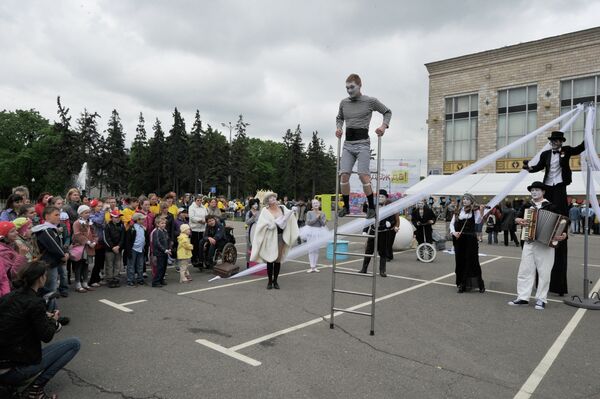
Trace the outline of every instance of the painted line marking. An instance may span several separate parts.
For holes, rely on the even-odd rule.
[[[590,267],[600,267],[600,265],[590,264],[587,265]],[[581,264],[581,266],[584,266],[584,264]]]
[[[269,278],[267,277],[260,277],[247,280],[204,288],[193,290],[181,292],[177,293],[177,295],[188,295],[194,293],[209,291],[238,285],[253,283],[266,280]],[[280,274],[279,277],[285,276],[294,275],[302,273],[306,273],[306,269],[299,270]],[[359,258],[337,263],[339,265],[343,265],[352,263],[362,261],[362,258]],[[305,263],[304,261],[290,260],[289,263]],[[401,251],[398,251],[393,254],[397,255],[411,250],[405,250]],[[329,268],[333,267],[330,265],[323,265],[319,269]]]
[[[146,300],[140,300],[118,304],[109,300],[105,299],[101,299],[98,301],[114,308],[127,313],[133,312],[133,310],[125,306],[128,305],[135,304],[137,303],[146,302]]]
[[[238,353],[231,349],[226,348],[220,345],[214,343],[210,341],[203,339],[199,339],[194,342],[196,342],[233,358],[243,362],[252,366],[257,366],[261,365],[261,362],[244,355]]]
[[[579,308],[570,320],[539,363],[514,397],[514,399],[526,399],[530,398],[554,362],[588,309]],[[600,279],[593,287],[592,292],[600,290]]]

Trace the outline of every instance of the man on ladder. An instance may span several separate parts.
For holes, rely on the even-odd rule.
[[[344,122],[346,123],[346,135],[343,147],[339,171],[340,175],[340,186],[345,206],[338,212],[338,216],[342,217],[350,213],[350,185],[349,180],[354,164],[358,161],[357,169],[368,203],[367,218],[375,218],[375,205],[370,173],[370,141],[368,131],[373,111],[377,111],[383,115],[383,124],[374,131],[381,137],[389,126],[392,111],[375,98],[361,94],[362,81],[358,74],[350,74],[346,80],[346,89],[349,96],[340,102],[339,110],[336,120],[336,137],[341,138],[343,134],[342,130]]]

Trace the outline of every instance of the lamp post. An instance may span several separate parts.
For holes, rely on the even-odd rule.
[[[228,178],[227,199],[230,200],[231,198],[231,154],[232,134],[233,126],[231,122],[226,123],[222,122],[221,125],[226,128],[229,128],[229,162],[228,173],[229,171]]]
[[[203,183],[202,179],[197,179],[198,182],[200,182],[200,192],[199,192],[202,196],[203,192]],[[196,189],[196,194],[198,194],[197,190]]]

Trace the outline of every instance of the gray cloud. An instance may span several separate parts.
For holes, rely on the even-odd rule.
[[[510,1],[485,4],[479,1],[456,2],[442,1],[414,2],[384,1],[265,1],[251,2],[230,0],[217,2],[189,1],[43,1],[19,2],[15,0],[0,3],[0,45],[3,50],[3,61],[0,65],[0,94],[3,109],[34,108],[54,120],[56,95],[60,95],[76,116],[85,107],[104,116],[99,125],[103,128],[113,107],[120,112],[129,140],[133,138],[139,112],[145,113],[148,131],[157,116],[167,131],[170,127],[172,110],[176,106],[182,111],[189,129],[195,110],[199,109],[205,122],[219,128],[222,121],[235,121],[241,113],[250,124],[249,135],[278,140],[286,129],[301,125],[307,142],[311,131],[318,130],[330,145],[335,143],[332,135],[338,102],[344,95],[343,81],[350,72],[357,72],[363,77],[365,94],[377,97],[393,110],[392,126],[385,137],[384,158],[425,158],[428,79],[424,63],[587,28],[595,25],[600,5],[579,0],[566,3],[555,0],[544,2]],[[373,125],[380,123],[380,117],[375,115]]]

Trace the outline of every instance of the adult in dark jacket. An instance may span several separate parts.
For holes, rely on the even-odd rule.
[[[552,149],[541,152],[539,162],[535,165],[524,164],[524,168],[530,172],[536,172],[541,170],[545,170],[544,178],[543,182],[546,188],[545,193],[545,198],[549,200],[557,210],[558,213],[568,216],[567,187],[572,182],[572,172],[570,168],[570,161],[571,157],[582,153],[585,149],[585,141],[574,147],[562,145],[566,140],[562,131],[553,131],[547,139],[551,141]],[[567,276],[567,263],[568,257],[567,240],[562,240],[555,250],[555,258],[549,290],[562,296],[568,293]]]
[[[47,267],[43,262],[35,261],[29,264],[19,272],[15,284],[18,288],[5,297],[0,298],[0,384],[7,385],[16,385],[37,376],[23,397],[38,398],[49,398],[44,391],[44,387],[55,374],[61,369],[76,355],[80,348],[80,341],[76,338],[71,338],[42,347],[41,342],[48,343],[61,328],[58,311],[51,313],[46,312],[45,301],[37,295],[37,291],[45,285]],[[57,398],[54,394],[51,398]]]
[[[501,228],[504,234],[504,245],[507,246],[509,245],[509,233],[511,239],[518,248],[520,243],[516,235],[516,229],[515,218],[516,214],[515,210],[512,206],[512,203],[506,200],[505,205],[502,209],[502,217]]]
[[[429,243],[433,243],[432,234],[432,227],[436,219],[434,212],[426,205],[424,200],[420,200],[411,213],[411,221],[416,230],[415,233],[416,238],[419,245],[425,242]]]
[[[386,218],[380,220],[378,228],[377,250],[379,255],[380,264],[379,265],[379,272],[381,277],[387,277],[386,271],[386,267],[388,255],[388,241],[390,237],[389,231],[396,226],[396,215],[391,215]],[[368,237],[365,252],[365,254],[373,255],[375,248],[374,238]],[[388,194],[386,190],[380,189],[378,199],[380,207],[384,205],[388,198]],[[371,257],[364,257],[362,267],[359,273],[365,273],[367,272]],[[375,225],[371,225],[362,230],[369,235],[375,235]]]
[[[206,224],[207,222],[205,233],[201,241],[201,245],[204,251],[204,261],[205,267],[209,269],[214,266],[214,254],[217,249],[222,249],[226,243],[224,226],[219,221],[217,217],[213,215],[206,216]]]
[[[37,243],[40,253],[40,260],[44,261],[48,266],[48,275],[45,289],[50,292],[56,291],[58,287],[58,267],[69,259],[69,254],[63,250],[63,242],[57,227],[60,223],[60,210],[54,206],[49,206],[44,209],[43,214],[44,223],[34,227],[32,230],[36,237]]]

